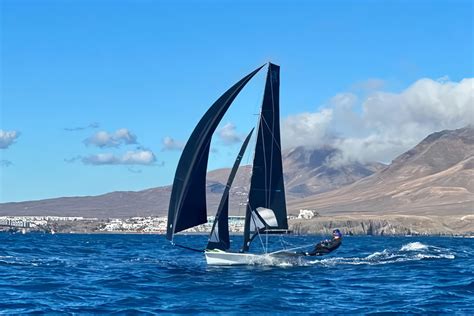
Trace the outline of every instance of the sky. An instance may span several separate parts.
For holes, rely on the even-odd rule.
[[[66,196],[96,195],[118,190],[129,191],[171,184],[182,147],[203,114],[222,93],[246,74],[269,61],[281,65],[281,104],[282,146],[288,149],[295,146],[315,147],[336,146],[342,152],[332,164],[336,165],[356,161],[378,161],[387,163],[415,145],[430,133],[444,129],[460,128],[474,122],[474,46],[473,1],[110,1],[26,1],[0,0],[1,19],[0,24],[0,202],[32,200]],[[263,91],[265,71],[261,71],[244,89],[222,121],[213,140],[209,169],[231,166],[244,135],[255,125]]]

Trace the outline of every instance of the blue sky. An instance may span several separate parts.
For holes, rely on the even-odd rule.
[[[472,121],[465,118],[473,113],[465,106],[472,100],[472,82],[465,80],[473,77],[473,5],[471,1],[133,1],[3,1],[1,5],[1,62],[0,147],[0,202],[28,200],[63,196],[94,195],[117,190],[139,190],[171,183],[180,152],[171,148],[185,142],[200,117],[218,96],[248,72],[268,61],[281,65],[281,112],[287,136],[298,132],[308,122],[310,136],[301,140],[301,145],[317,146],[337,140],[347,153],[346,159],[378,160],[387,162],[437,128],[459,128]],[[237,140],[254,125],[264,83],[263,71],[239,97],[219,129],[221,136],[213,141],[214,152],[209,169],[230,165],[239,146]],[[396,104],[404,103],[403,122],[409,121],[404,139],[394,139],[396,130],[375,114],[380,112],[389,118],[398,115]],[[374,139],[373,155],[361,157],[357,145]],[[442,108],[435,115],[423,116],[424,110],[442,102]],[[441,101],[419,100],[420,91],[423,96],[431,93]],[[461,109],[452,115],[453,101]],[[162,141],[167,137],[176,143]]]

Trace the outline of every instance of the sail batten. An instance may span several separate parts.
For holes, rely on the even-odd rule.
[[[221,120],[233,101],[239,93],[250,80],[263,66],[261,66],[243,78],[223,94],[209,109],[201,119],[192,133],[184,149],[180,158],[174,179],[168,212],[167,239],[172,240],[175,233],[207,222],[206,195],[206,177],[211,138]]]
[[[247,251],[253,238],[257,233],[264,232],[268,229],[288,229],[286,204],[281,153],[279,110],[279,101],[280,67],[270,63],[268,69],[260,118],[258,126],[257,137],[248,202],[247,206],[244,231],[244,241],[243,250]],[[270,211],[274,214],[275,220],[271,224],[277,224],[270,227],[260,215],[258,210],[266,209]],[[268,211],[264,212],[268,215]]]

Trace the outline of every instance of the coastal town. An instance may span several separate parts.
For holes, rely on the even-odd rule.
[[[149,216],[145,217],[117,218],[100,219],[98,218],[76,217],[44,216],[0,216],[0,231],[19,232],[23,233],[32,232],[61,233],[141,233],[162,234],[166,233],[167,221],[167,217],[159,217]],[[232,233],[241,233],[244,229],[244,216],[229,216],[229,231]],[[206,233],[210,232],[215,218],[211,216],[207,218],[207,223],[187,230],[188,233]],[[288,220],[299,219],[311,219],[318,214],[312,210],[300,210],[299,216],[288,216]]]
[[[346,235],[400,236],[474,236],[474,215],[433,217],[428,216],[386,215],[344,215],[328,216],[311,209],[301,209],[298,215],[288,215],[289,228],[294,234],[311,235],[326,235],[334,228],[339,228]],[[138,216],[126,218],[107,218],[47,216],[0,216],[0,232],[27,234],[29,233],[67,234],[166,234],[167,218],[162,216]],[[234,234],[241,234],[244,229],[244,216],[229,216],[229,233]],[[194,234],[204,234],[209,233],[214,222],[214,217],[207,217],[207,223],[188,229],[183,233]]]

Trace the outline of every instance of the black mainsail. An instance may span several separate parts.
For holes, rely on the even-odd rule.
[[[240,165],[241,160],[244,154],[250,139],[253,132],[253,128],[244,141],[237,157],[232,168],[216,214],[214,222],[211,231],[207,247],[207,249],[215,249],[226,250],[230,248],[230,243],[228,223],[229,192],[236,174]]]
[[[248,201],[246,213],[244,232],[244,244],[242,250],[247,251],[254,236],[259,233],[267,232],[273,230],[284,230],[288,229],[286,204],[283,174],[280,139],[279,102],[280,67],[276,65],[269,63],[259,123],[257,133],[257,139]]]
[[[173,184],[168,213],[167,239],[172,240],[175,233],[207,222],[206,195],[206,177],[211,138],[221,120],[233,101],[239,93],[249,81],[263,66],[261,66],[243,78],[223,94],[210,108],[201,119],[192,133],[181,155],[176,172]]]

